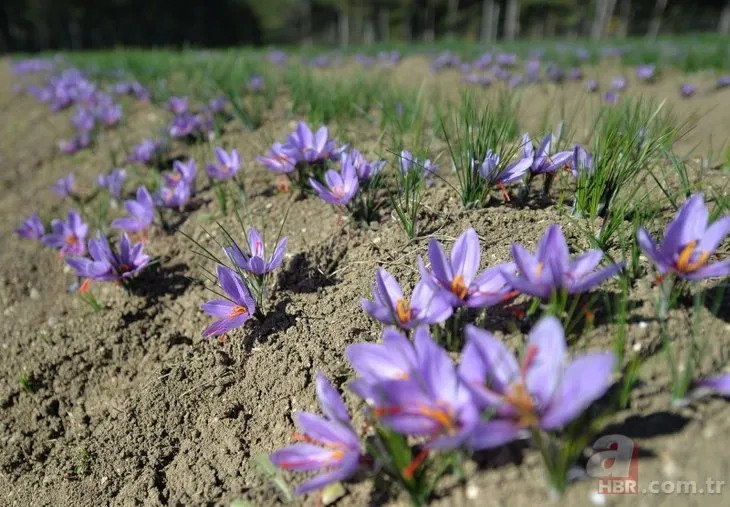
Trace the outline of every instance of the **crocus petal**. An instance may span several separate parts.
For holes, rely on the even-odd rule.
[[[325,467],[334,464],[332,458],[333,450],[308,443],[296,443],[271,454],[270,459],[272,463],[281,468],[289,470],[306,471],[318,470]]]
[[[236,305],[229,300],[221,299],[215,299],[205,303],[201,305],[201,309],[210,315],[217,317],[224,318],[228,316]]]
[[[730,397],[730,373],[726,373],[704,379],[696,383],[696,387],[700,388],[709,389],[718,394],[725,397]]]
[[[376,271],[376,281],[379,292],[384,301],[394,308],[398,301],[403,299],[403,295],[399,283],[383,268],[378,268]]]
[[[549,402],[559,382],[564,365],[567,348],[563,328],[559,320],[553,316],[548,316],[540,319],[530,332],[525,353],[531,355],[525,375],[525,382],[527,390],[544,406]]]
[[[676,218],[667,227],[661,247],[662,252],[671,253],[677,252],[686,245],[693,241],[701,241],[707,227],[708,217],[708,211],[704,204],[702,194],[695,194],[686,201],[680,209]]]
[[[467,228],[457,239],[452,249],[451,256],[451,266],[455,275],[460,274],[463,276],[465,285],[470,285],[479,267],[480,258],[479,243],[478,237],[474,228]]]
[[[329,169],[325,174],[325,181],[327,185],[330,189],[334,189],[338,187],[344,187],[344,182],[341,174],[334,170]]]
[[[267,265],[267,270],[272,271],[278,268],[282,263],[284,256],[288,240],[288,238],[284,236],[278,243],[272,256]]]
[[[475,396],[481,400],[483,404],[491,405],[496,404],[499,394],[503,393],[519,374],[519,365],[514,355],[506,348],[504,344],[487,331],[468,324],[465,329],[465,335],[468,341],[459,366],[459,373]]]
[[[295,494],[300,495],[312,491],[318,490],[329,484],[347,479],[353,475],[357,470],[359,462],[359,453],[348,453],[341,461],[339,467],[333,470],[306,481],[295,489]]]
[[[558,388],[549,403],[540,420],[540,424],[543,429],[550,430],[562,427],[576,418],[594,401],[603,395],[610,387],[613,369],[616,361],[614,353],[593,353],[576,358],[565,370],[560,381]]]
[[[221,265],[217,265],[217,271],[218,279],[222,288],[238,305],[245,304],[246,299],[251,299],[248,291],[236,271]]]
[[[429,243],[428,252],[432,270],[436,279],[443,284],[448,286],[451,282],[454,276],[449,262],[446,257],[441,244],[435,239],[431,239]]]
[[[684,278],[688,280],[699,280],[709,278],[729,276],[730,274],[730,259],[724,261],[706,265],[691,273],[683,275]]]
[[[506,419],[495,419],[482,423],[478,424],[474,429],[470,437],[468,445],[471,450],[480,450],[498,447],[509,443],[515,440],[526,437],[525,430],[514,421]]]
[[[594,249],[585,252],[577,257],[571,262],[568,270],[570,275],[576,279],[579,279],[594,270],[597,265],[599,264],[603,254],[602,250],[598,249]]]
[[[386,324],[396,324],[396,317],[392,308],[390,305],[376,303],[366,299],[361,299],[361,305],[364,311],[370,315],[373,319]]]
[[[521,245],[514,243],[511,246],[511,253],[515,264],[519,270],[520,278],[527,280],[529,283],[537,285],[542,285],[540,277],[538,273],[540,270],[538,258],[534,256],[525,248]],[[512,282],[514,277],[508,277],[509,270],[503,270],[503,273],[512,284]]]
[[[599,270],[592,274],[577,280],[568,287],[568,293],[573,294],[577,294],[588,290],[599,285],[604,281],[612,277],[622,270],[624,266],[622,263],[616,263]]]
[[[322,373],[318,371],[316,381],[316,390],[322,411],[328,418],[346,424],[350,422],[350,417],[339,393]]]
[[[215,322],[205,329],[202,334],[203,338],[208,338],[218,336],[226,333],[243,325],[250,317],[249,313],[230,318],[224,318]]]
[[[698,245],[697,249],[701,252],[706,252],[710,253],[714,251],[730,232],[730,216],[726,216],[718,220],[708,227]]]
[[[667,268],[667,262],[655,241],[644,228],[640,228],[637,232],[637,242],[641,251],[656,264],[660,272],[665,272]]]

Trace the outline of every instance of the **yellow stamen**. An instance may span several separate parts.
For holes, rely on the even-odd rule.
[[[450,434],[454,435],[457,431],[457,426],[452,414],[448,411],[440,408],[436,409],[420,404],[419,405],[419,412],[424,416],[436,422]]]
[[[676,263],[677,270],[683,273],[691,273],[697,270],[704,265],[705,265],[709,257],[709,252],[702,252],[695,262],[690,262],[690,260],[698,242],[695,240],[687,244],[683,249]]]
[[[519,421],[521,425],[528,426],[532,426],[537,425],[538,420],[534,412],[534,401],[521,381],[514,384],[504,399],[508,403],[516,410],[519,416]]]
[[[399,299],[396,304],[396,310],[398,318],[401,324],[409,322],[412,316],[412,311],[409,302],[403,299]]]
[[[468,290],[465,284],[463,274],[457,274],[454,278],[451,285],[451,290],[455,295],[461,299],[465,299],[468,293]]]

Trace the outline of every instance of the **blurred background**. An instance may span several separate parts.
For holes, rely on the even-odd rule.
[[[334,47],[402,42],[431,42],[443,38],[489,42],[522,38],[581,37],[593,38],[655,37],[661,34],[717,31],[727,34],[730,30],[730,0],[204,0],[3,0],[0,9],[0,53],[69,49],[75,50],[126,47],[224,47],[246,45],[318,45]]]

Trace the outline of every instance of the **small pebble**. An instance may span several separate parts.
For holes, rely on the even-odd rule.
[[[470,500],[475,500],[478,498],[479,494],[479,488],[473,484],[469,484],[466,489],[465,493],[467,498]]]
[[[643,321],[640,321],[638,324],[639,328],[642,329],[646,329],[648,325],[647,322]]]
[[[632,349],[634,352],[638,352],[642,349],[642,345],[640,342],[636,342],[632,347]]]
[[[33,287],[30,291],[30,299],[35,300],[41,299],[40,298],[40,294],[38,290],[34,288]]]
[[[596,505],[601,506],[606,505],[606,496],[596,491],[592,491],[589,496],[590,502],[594,505]]]

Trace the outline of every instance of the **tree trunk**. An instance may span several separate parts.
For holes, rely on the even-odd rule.
[[[603,38],[608,24],[613,14],[617,0],[596,0],[596,7],[593,25],[591,32],[591,36],[595,41]]]
[[[493,7],[492,26],[492,37],[491,42],[495,42],[499,36],[499,24],[501,7],[499,3],[494,3]]]
[[[668,0],[656,0],[652,18],[651,23],[650,21],[647,37],[651,39],[656,39],[659,34],[661,26],[662,17],[667,6]]]
[[[381,42],[389,42],[390,22],[390,16],[388,7],[382,7],[378,12],[379,21],[378,19],[379,29],[379,38]]]
[[[718,27],[718,31],[722,34],[726,34],[730,33],[730,0],[728,0],[722,10],[719,21]]]
[[[507,0],[505,15],[505,38],[509,41],[515,40],[519,34],[519,17],[520,11],[519,0]]]
[[[448,0],[447,9],[447,16],[446,20],[447,26],[447,31],[449,35],[454,36],[456,35],[457,24],[458,18],[459,0]]]
[[[373,21],[369,15],[364,22],[363,37],[363,41],[365,45],[373,45],[375,38],[375,32],[374,25]]]
[[[346,47],[349,45],[350,33],[350,21],[349,12],[346,11],[339,14],[338,22],[339,44],[342,47]]]
[[[495,4],[494,0],[482,0],[482,10],[480,38],[481,42],[491,42],[494,37],[493,28],[494,30],[494,19],[493,21]]]
[[[301,0],[302,26],[302,31],[301,38],[304,45],[311,45],[313,41],[312,42],[312,37],[311,0]]]
[[[424,29],[423,40],[428,43],[435,41],[435,31],[434,0],[427,0],[426,7],[424,15]]]
[[[629,26],[631,14],[631,0],[621,0],[620,9],[620,21],[618,30],[617,35],[622,38],[627,38],[629,31]]]

